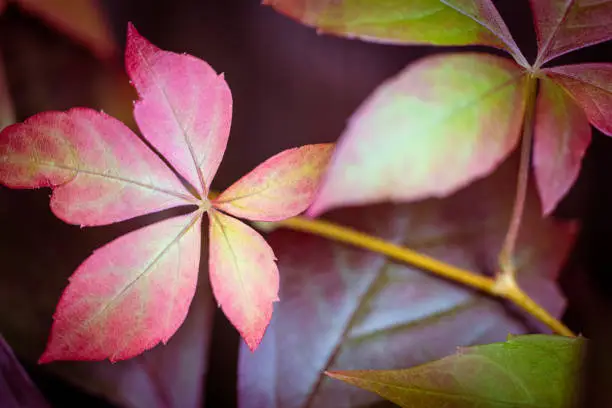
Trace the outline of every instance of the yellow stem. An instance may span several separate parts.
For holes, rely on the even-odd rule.
[[[417,252],[355,230],[323,220],[313,220],[302,217],[295,217],[275,223],[280,226],[291,229],[310,233],[341,242],[349,244],[381,254],[393,259],[404,262],[446,278],[486,292],[491,292],[495,282],[490,278],[458,268]]]
[[[547,326],[556,333],[562,335],[574,338],[575,334],[561,322],[556,319],[529,297],[518,285],[514,275],[504,274],[497,277],[493,290],[494,294],[511,301],[525,311],[536,318]]]
[[[271,227],[281,227],[309,233],[365,249],[411,265],[422,269],[439,276],[481,291],[493,296],[507,299],[546,325],[557,334],[568,336],[574,336],[571,330],[535,302],[515,284],[504,284],[500,281],[459,268],[409,249],[343,226],[327,221],[319,219],[310,219],[300,216],[272,223],[256,223],[265,230]]]

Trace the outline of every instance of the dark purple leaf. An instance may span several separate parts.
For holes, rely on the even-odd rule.
[[[377,396],[323,376],[323,370],[378,369],[406,368],[453,354],[456,347],[503,341],[509,333],[520,334],[546,330],[504,303],[408,266],[389,261],[378,255],[301,233],[279,230],[272,233],[269,241],[277,254],[281,279],[280,303],[276,305],[271,325],[258,350],[254,354],[242,347],[239,366],[239,399],[241,408],[335,407],[364,406],[379,400]],[[477,182],[447,199],[431,199],[413,204],[364,207],[339,211],[333,216],[338,221],[423,252],[460,267],[489,274],[496,268],[497,258],[508,224],[515,188],[516,160],[504,164],[493,176]],[[541,218],[536,192],[531,187],[515,260],[519,271],[518,279],[523,288],[554,315],[559,317],[564,307],[564,301],[555,282],[560,266],[572,244],[576,226]]]

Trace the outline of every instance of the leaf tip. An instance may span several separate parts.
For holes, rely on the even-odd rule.
[[[130,21],[128,21],[127,26],[127,35],[128,39],[133,36],[135,36],[139,35],[139,34],[133,23]]]
[[[244,340],[247,345],[247,346],[251,352],[255,352],[259,345],[261,341],[262,337],[260,336],[247,336],[243,338],[245,339]]]
[[[41,365],[43,364],[47,364],[57,360],[49,350],[48,347],[39,358],[37,362],[37,364]]]
[[[540,193],[541,195],[541,204],[542,216],[545,217],[549,216],[554,210],[561,199],[563,197],[561,196],[557,198],[552,198],[544,197],[544,194]]]

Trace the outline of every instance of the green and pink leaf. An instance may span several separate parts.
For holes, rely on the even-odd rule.
[[[276,10],[310,26],[316,27],[319,31],[368,41],[397,44],[466,45],[486,45],[506,49],[513,54],[520,64],[525,65],[525,60],[493,3],[489,0],[426,0],[406,2],[399,2],[392,0],[343,0],[339,1],[325,0],[265,0],[264,4],[271,5]]]
[[[428,57],[410,65],[402,72],[379,87],[362,105],[353,116],[339,141],[318,195],[309,211],[312,216],[334,207],[367,204],[387,201],[402,202],[426,198],[446,196],[493,171],[515,147],[518,141],[526,99],[526,77],[520,67],[509,60],[486,54],[464,53]]]
[[[571,406],[577,395],[576,379],[580,372],[580,359],[585,342],[582,338],[572,338],[557,336],[528,335],[509,338],[506,342],[469,347],[460,347],[456,354],[413,368],[397,370],[360,370],[327,372],[331,377],[375,393],[401,407],[448,407],[459,408],[486,407],[494,408],[511,407],[558,407]]]

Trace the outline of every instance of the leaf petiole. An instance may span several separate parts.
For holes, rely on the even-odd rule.
[[[514,277],[516,273],[516,269],[513,259],[525,205],[529,181],[529,174],[531,163],[531,156],[533,141],[533,136],[537,86],[538,79],[532,75],[527,76],[527,100],[522,128],[521,147],[521,153],[517,181],[516,193],[509,225],[498,259],[499,270],[497,271],[498,279],[505,275]]]

